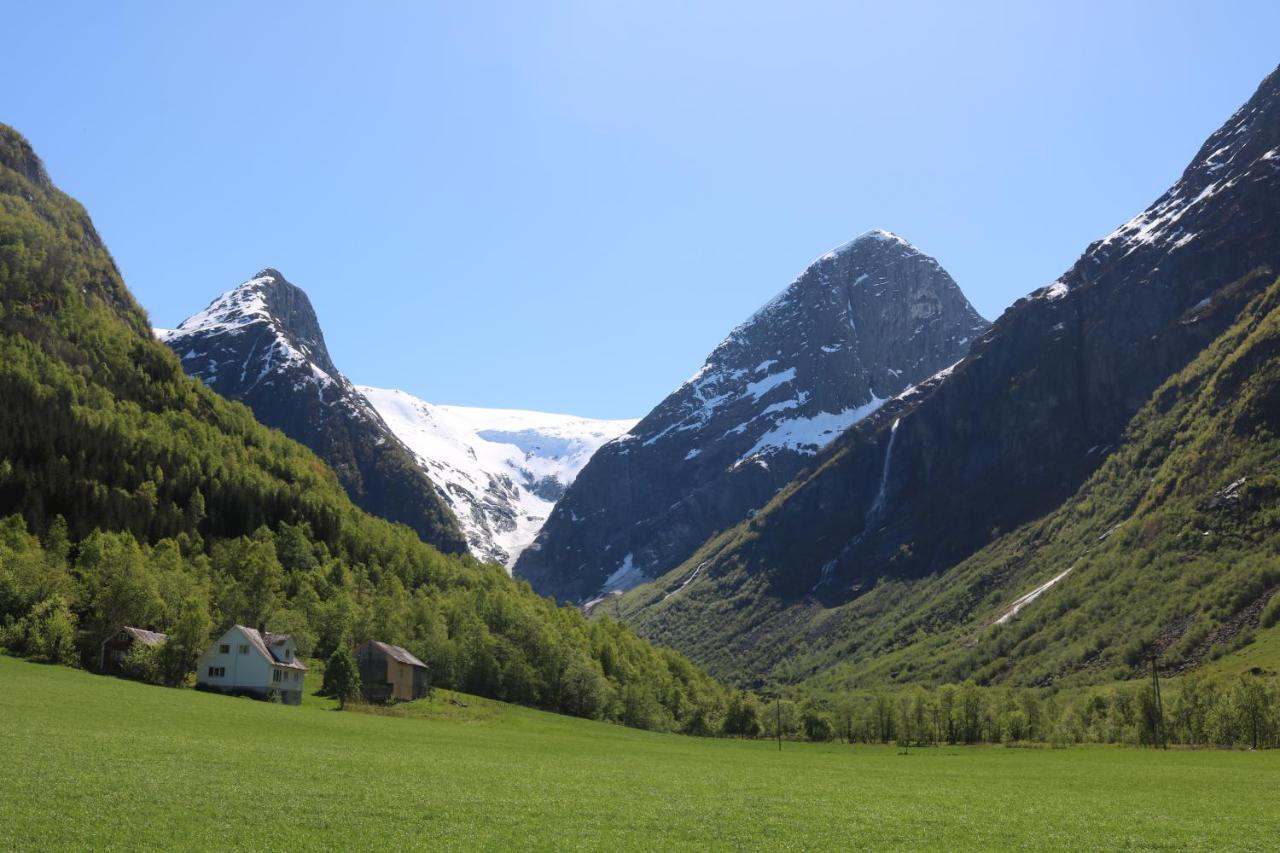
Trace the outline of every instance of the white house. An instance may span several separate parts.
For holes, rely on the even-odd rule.
[[[267,698],[274,689],[284,704],[301,704],[305,667],[297,657],[295,644],[291,635],[263,632],[241,625],[236,625],[229,629],[200,656],[197,665],[197,687],[226,693]]]

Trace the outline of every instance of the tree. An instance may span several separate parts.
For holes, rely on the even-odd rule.
[[[1181,678],[1182,686],[1173,703],[1173,718],[1176,736],[1181,742],[1193,745],[1201,745],[1207,742],[1207,723],[1208,711],[1211,700],[1211,692],[1206,686],[1202,677],[1194,672]]]
[[[920,739],[920,733],[916,728],[916,720],[913,710],[912,698],[909,692],[902,692],[897,697],[895,713],[896,719],[897,744],[905,748]]]
[[[886,694],[878,691],[873,698],[872,715],[872,723],[871,727],[874,737],[883,743],[889,743],[894,737],[895,728],[894,709],[892,699]]]
[[[1264,745],[1270,733],[1269,704],[1266,689],[1260,679],[1250,675],[1243,675],[1233,691],[1232,699],[1241,728],[1253,749],[1259,748],[1260,744]]]
[[[202,590],[200,594],[191,594],[185,597],[178,606],[177,616],[168,633],[168,639],[158,652],[158,666],[160,678],[166,685],[177,686],[183,683],[209,641],[213,622]]]
[[[71,665],[75,659],[75,637],[77,620],[61,596],[53,596],[37,605],[28,617],[30,621],[28,651],[50,662]]]
[[[345,709],[346,701],[356,701],[361,695],[362,686],[359,672],[354,658],[344,642],[338,646],[328,660],[321,692],[338,700],[341,709]]]
[[[121,665],[121,671],[129,678],[150,684],[159,684],[164,683],[164,676],[158,648],[136,641]]]
[[[937,722],[936,704],[928,691],[918,686],[912,691],[910,712],[912,719],[911,727],[917,743],[936,743],[938,727]]]
[[[606,703],[609,686],[607,681],[594,664],[584,653],[575,651],[570,657],[563,673],[560,700],[562,710],[571,715],[595,719],[599,717]]]
[[[730,697],[723,725],[723,732],[728,735],[740,737],[753,738],[758,737],[762,730],[759,709],[754,696],[743,692],[739,692]]]
[[[955,743],[957,739],[957,725],[955,717],[955,709],[957,689],[954,684],[946,684],[938,691],[937,708],[941,723],[942,730],[939,734],[940,738],[949,743]]]
[[[261,625],[276,610],[283,584],[283,570],[276,553],[274,533],[264,526],[257,529],[252,537],[243,541],[240,556],[241,563],[239,567],[244,588],[246,617],[251,626]]]
[[[187,531],[193,533],[197,532],[200,524],[206,516],[206,506],[204,496],[200,489],[196,487],[184,511],[184,525]]]
[[[831,715],[826,711],[815,701],[809,700],[803,706],[801,710],[801,725],[807,738],[812,741],[828,742],[834,737],[835,729]]]
[[[979,688],[972,680],[967,680],[960,686],[955,709],[957,716],[957,726],[960,738],[965,743],[976,743],[982,739],[982,721],[985,709],[984,699]]]
[[[82,625],[88,632],[83,650],[86,663],[95,663],[102,642],[125,625],[146,626],[155,624],[163,608],[155,578],[140,547],[132,535],[126,532],[116,534],[95,532],[81,542],[77,573],[82,579],[81,596]]]

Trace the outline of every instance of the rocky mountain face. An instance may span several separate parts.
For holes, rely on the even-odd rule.
[[[419,465],[444,494],[461,524],[473,555],[511,567],[519,553],[530,544],[562,495],[594,452],[635,425],[635,420],[603,420],[548,413],[442,405],[425,402],[403,391],[360,386],[359,390],[398,437],[415,455]]]
[[[719,538],[624,609],[643,631],[700,656],[751,662],[776,638],[806,636],[800,627],[817,612],[863,595],[882,577],[917,578],[945,571],[1005,532],[1062,504],[1109,455],[1125,427],[1158,386],[1218,337],[1280,269],[1280,72],[1275,72],[1200,150],[1177,182],[1149,208],[1091,246],[1064,276],[1019,301],[977,339],[961,363],[895,398],[828,448],[817,466],[751,521]],[[717,619],[729,597],[735,600],[735,619]],[[835,623],[822,622],[830,637],[840,632]],[[671,591],[689,581],[670,599],[654,591]]]
[[[627,589],[676,567],[713,532],[732,526],[764,505],[831,441],[901,391],[959,359],[988,327],[939,263],[896,235],[877,229],[819,258],[779,295],[731,333],[712,353],[693,377],[672,393],[625,435],[601,447],[556,506],[533,545],[522,552],[515,569],[539,591],[566,600],[583,600],[609,591]]]
[[[273,269],[267,269],[222,296],[172,330],[156,330],[156,335],[180,357],[184,370],[224,397],[246,403],[260,422],[278,429],[313,450],[332,467],[354,502],[367,511],[410,526],[425,540],[446,552],[465,552],[467,540],[443,497],[412,456],[365,398],[333,364],[313,308],[305,293]]]

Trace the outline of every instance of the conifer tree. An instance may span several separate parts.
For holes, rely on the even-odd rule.
[[[345,709],[346,701],[355,701],[360,697],[362,688],[360,675],[353,656],[345,643],[340,643],[328,660],[323,685],[324,692],[339,701],[340,710]]]

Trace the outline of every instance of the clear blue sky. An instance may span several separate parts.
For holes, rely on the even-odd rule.
[[[276,266],[313,297],[336,363],[356,382],[403,388],[432,401],[622,417],[642,414],[694,371],[722,336],[827,249],[873,226],[893,229],[939,259],[988,318],[1063,271],[1087,244],[1142,209],[1173,181],[1201,143],[1280,61],[1279,3],[694,3],[676,2],[488,3],[65,3],[48,1],[7,7],[1,119],[29,136],[59,185],[86,204],[133,290],[159,326],[172,325],[264,266]]]

